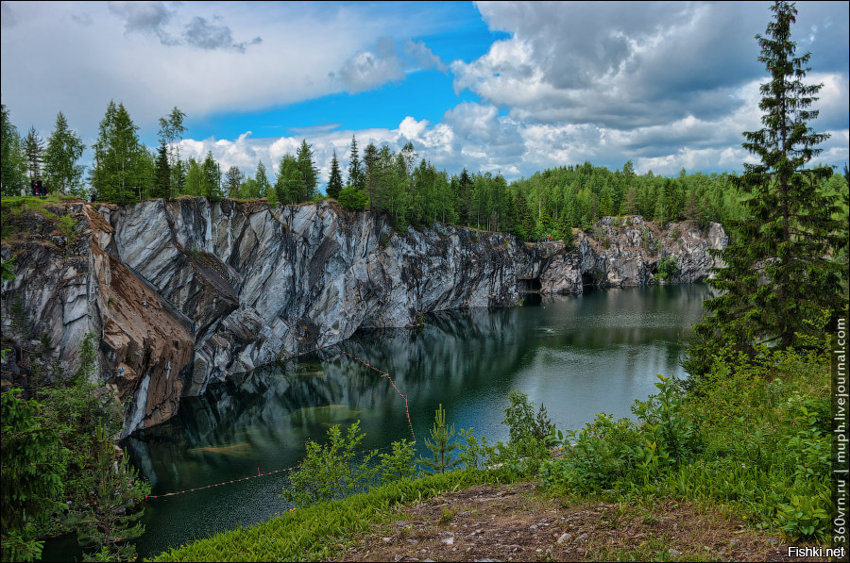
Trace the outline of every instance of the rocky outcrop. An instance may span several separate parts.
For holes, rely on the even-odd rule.
[[[591,234],[577,233],[575,248],[568,252],[561,243],[519,244],[512,236],[438,224],[430,229],[399,234],[381,217],[345,211],[333,202],[271,208],[266,204],[184,198],[173,201],[153,200],[129,206],[70,204],[65,211],[76,220],[73,236],[63,236],[57,231],[3,242],[3,259],[15,254],[16,280],[3,283],[3,330],[11,330],[12,303],[19,303],[34,323],[28,338],[43,332],[69,370],[74,368],[81,341],[90,332],[100,337],[99,356],[104,379],[118,387],[122,399],[131,398],[126,411],[126,433],[154,425],[174,415],[181,396],[202,394],[209,384],[279,359],[284,359],[341,342],[362,327],[399,327],[415,325],[423,313],[454,309],[513,306],[520,301],[523,289],[576,294],[586,285],[610,286],[655,283],[653,275],[662,256],[675,256],[679,271],[670,282],[692,282],[708,276],[713,260],[706,250],[724,246],[726,237],[719,225],[712,225],[706,235],[684,222],[662,230],[638,217],[602,219]]]
[[[702,281],[710,276],[716,260],[709,251],[724,248],[728,242],[727,236],[720,224],[712,223],[704,230],[691,222],[671,223],[663,229],[639,216],[625,217],[606,217],[599,220],[590,234],[579,232],[575,234],[575,249],[571,252],[564,252],[562,242],[550,243],[551,258],[541,267],[540,288],[542,293],[581,293],[584,286],[615,287],[646,285],[657,283],[690,283]],[[676,262],[676,273],[664,280],[657,277],[659,262],[666,257]]]

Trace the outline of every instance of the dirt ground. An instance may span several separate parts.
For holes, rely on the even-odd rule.
[[[689,504],[666,501],[649,507],[599,503],[563,503],[535,493],[533,484],[525,483],[511,486],[483,485],[445,495],[417,505],[398,509],[393,516],[393,522],[358,538],[342,555],[343,561],[610,561],[614,560],[749,561],[813,561],[817,559],[787,558],[787,547],[780,538],[760,534],[748,527],[743,519],[698,510]]]

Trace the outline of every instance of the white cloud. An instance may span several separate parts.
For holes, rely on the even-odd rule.
[[[50,131],[57,111],[63,110],[72,126],[80,127],[86,144],[93,143],[97,126],[110,99],[123,102],[139,128],[157,130],[157,120],[176,106],[195,119],[216,112],[254,111],[322,97],[347,89],[337,74],[347,61],[354,63],[349,78],[356,87],[366,88],[379,82],[403,77],[404,66],[373,59],[371,71],[365,53],[373,51],[376,37],[410,37],[440,29],[442,25],[423,8],[413,17],[397,8],[351,5],[272,3],[106,3],[90,2],[44,3],[3,3],[3,32],[0,44],[2,67],[3,101],[21,129],[33,125],[42,132]]]

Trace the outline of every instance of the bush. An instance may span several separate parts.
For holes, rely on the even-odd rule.
[[[366,209],[369,204],[368,196],[361,190],[355,188],[347,187],[341,190],[337,199],[341,206],[352,211],[362,211]]]
[[[658,263],[657,271],[655,278],[659,280],[667,280],[676,276],[679,272],[676,256],[669,255],[661,258]]]
[[[376,455],[374,451],[368,453],[356,463],[357,450],[365,436],[360,430],[358,421],[348,427],[344,435],[339,425],[330,426],[327,435],[329,441],[325,444],[319,444],[311,440],[306,442],[306,454],[296,469],[291,472],[289,486],[284,488],[281,497],[300,507],[344,497],[354,493],[364,491],[377,475],[378,468],[370,465],[370,461]]]

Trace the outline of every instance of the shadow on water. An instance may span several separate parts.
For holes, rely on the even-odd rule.
[[[683,376],[678,357],[690,326],[700,317],[707,287],[699,285],[595,290],[580,296],[539,297],[538,304],[509,309],[444,312],[430,315],[423,329],[386,329],[361,331],[339,348],[391,374],[400,390],[408,395],[412,423],[420,444],[432,424],[434,411],[441,402],[456,428],[472,428],[492,441],[507,438],[507,429],[501,424],[508,391],[521,388],[535,404],[544,402],[554,422],[562,429],[577,429],[601,411],[629,417],[632,401],[653,393],[656,373]],[[202,397],[185,398],[175,419],[130,437],[125,444],[136,467],[152,483],[154,495],[217,483],[293,465],[303,456],[305,439],[322,440],[329,426],[359,421],[367,435],[364,448],[384,447],[391,441],[410,437],[403,401],[384,377],[330,348],[279,365],[267,366],[210,387]],[[218,531],[262,521],[289,507],[278,495],[285,481],[285,474],[149,501],[144,520],[148,529],[137,545],[140,556],[151,556],[163,550]]]

